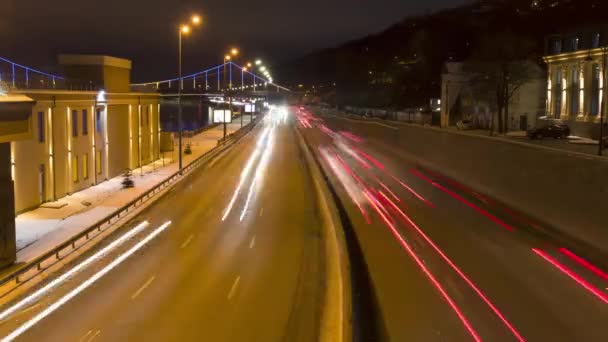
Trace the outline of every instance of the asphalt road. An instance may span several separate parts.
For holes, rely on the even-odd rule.
[[[267,119],[233,148],[190,175],[115,235],[115,239],[145,219],[150,223],[144,231],[43,297],[13,314],[0,324],[0,335],[6,336],[42,313],[146,237],[157,228],[171,220],[170,226],[140,250],[17,337],[19,341],[309,341],[317,340],[324,291],[324,262],[320,219],[311,176],[290,122],[274,124]],[[235,192],[243,174],[240,191]],[[84,260],[84,256],[70,265],[75,265]]]
[[[439,172],[421,169],[399,148],[380,138],[373,140],[367,138],[366,132],[373,123],[359,122],[333,116],[315,116],[304,110],[300,115],[300,128],[308,142],[316,152],[350,219],[353,232],[369,274],[369,282],[375,296],[374,312],[377,336],[368,339],[400,341],[460,341],[475,340],[498,341],[608,341],[608,275],[592,261],[585,261],[585,251],[566,245],[553,238],[550,230],[542,224],[469,189],[456,181],[444,178]],[[386,126],[387,137],[393,134],[394,128]]]

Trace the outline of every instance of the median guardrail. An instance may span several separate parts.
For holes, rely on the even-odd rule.
[[[51,250],[18,268],[18,269],[3,276],[0,280],[0,299],[22,284],[30,280],[59,262],[94,239],[119,220],[143,205],[190,172],[202,165],[211,158],[225,150],[253,129],[262,116],[258,116],[256,119],[236,132],[219,141],[217,146],[202,155],[193,161],[181,170],[174,173],[158,184],[122,207],[82,231]]]

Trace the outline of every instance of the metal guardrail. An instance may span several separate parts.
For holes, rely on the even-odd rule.
[[[260,120],[260,116],[236,132],[227,136],[226,140],[220,139],[217,146],[200,156],[185,167],[182,171],[178,171],[168,177],[163,181],[139,196],[119,209],[100,220],[83,231],[75,235],[55,248],[27,263],[18,269],[4,276],[0,280],[0,288],[4,287],[12,282],[14,286],[7,290],[0,290],[0,299],[22,284],[30,280],[59,262],[98,236],[114,223],[122,218],[145,203],[188,173],[200,166],[212,157],[223,151],[236,142],[246,134],[251,131]]]

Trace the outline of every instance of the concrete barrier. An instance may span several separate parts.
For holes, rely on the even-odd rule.
[[[344,129],[350,129],[368,139],[384,144],[396,152],[411,158],[421,165],[436,170],[478,191],[489,195],[522,212],[550,225],[560,238],[571,240],[574,244],[581,243],[593,255],[599,257],[608,255],[608,159],[500,139],[473,135],[414,125],[390,123],[382,125],[350,118],[332,117],[328,121]]]
[[[324,303],[321,314],[319,342],[348,342],[353,340],[352,333],[352,305],[351,301],[352,295],[350,275],[350,264],[342,224],[338,211],[323,177],[321,167],[317,163],[299,130],[294,128],[302,150],[310,168],[317,196],[319,200],[319,207],[324,227],[323,231],[324,251],[326,259],[326,282]]]

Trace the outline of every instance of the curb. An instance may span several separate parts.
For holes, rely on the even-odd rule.
[[[323,309],[321,315],[319,342],[341,342],[352,341],[352,292],[350,276],[350,265],[342,223],[336,206],[333,200],[327,200],[333,198],[325,181],[319,164],[313,156],[300,131],[295,127],[300,146],[310,167],[321,211],[324,228],[324,246],[327,263],[326,274],[326,289]]]

